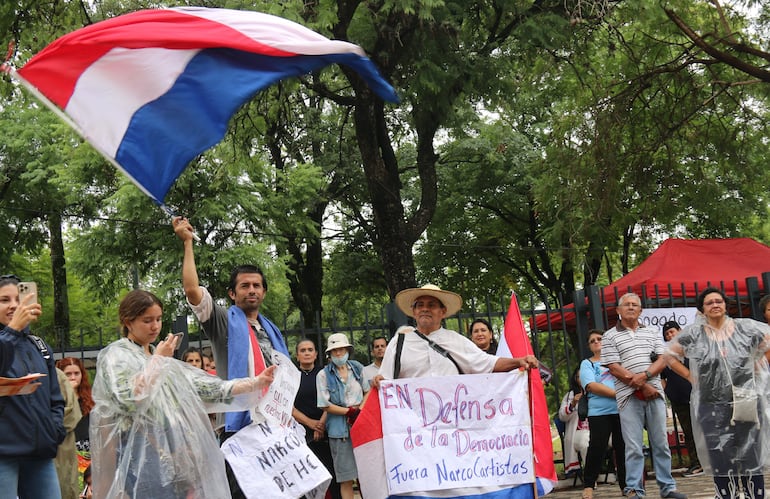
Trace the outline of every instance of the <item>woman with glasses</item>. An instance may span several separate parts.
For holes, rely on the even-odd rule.
[[[593,356],[582,361],[580,368],[580,379],[587,394],[588,402],[589,442],[583,474],[584,487],[582,499],[591,499],[601,467],[607,453],[608,445],[611,436],[614,456],[617,482],[623,494],[626,484],[625,455],[625,444],[622,434],[617,404],[615,398],[615,377],[600,363],[601,355],[603,330],[591,329],[588,335],[588,346]]]
[[[706,473],[713,475],[717,498],[738,498],[742,488],[744,498],[765,497],[763,470],[770,457],[770,419],[766,401],[770,395],[770,377],[767,358],[770,354],[770,326],[751,319],[732,319],[727,314],[727,299],[721,290],[709,286],[697,298],[696,307],[703,316],[701,320],[686,328],[673,339],[669,346],[669,361],[673,370],[682,371],[692,380],[691,412],[698,455]],[[683,356],[689,359],[689,373],[679,361]]]
[[[35,295],[29,295],[20,303],[18,287],[19,279],[12,275],[0,276],[0,377],[19,378],[31,373],[42,373],[47,375],[39,379],[39,384],[33,393],[3,397],[0,424],[0,494],[6,497],[33,498],[61,498],[60,489],[54,462],[59,443],[65,438],[63,418],[65,404],[59,387],[52,349],[41,339],[31,334],[29,324],[40,317],[42,311]]]

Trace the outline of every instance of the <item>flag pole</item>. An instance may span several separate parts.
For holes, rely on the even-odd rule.
[[[532,451],[533,463],[537,463],[538,458],[534,450],[534,444],[536,432],[534,426],[534,404],[532,395],[532,370],[527,368],[528,384],[528,401],[530,413],[530,429],[532,437]],[[538,499],[538,495],[537,476],[534,472],[533,491],[533,498]]]
[[[112,165],[122,172],[146,195],[155,201],[163,211],[173,219],[177,215],[164,203],[158,200],[129,174],[116,160],[100,147],[92,141],[88,134],[62,110],[38,89],[22,76],[8,63],[4,62],[0,67],[0,71],[5,73],[18,82],[65,123],[70,127],[96,150],[105,159]],[[199,236],[193,231],[193,237],[196,241],[201,242]]]

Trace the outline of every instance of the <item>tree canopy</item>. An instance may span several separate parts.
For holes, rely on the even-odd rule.
[[[767,170],[764,166],[767,132],[768,7],[759,2],[683,2],[587,0],[409,1],[397,2],[213,2],[209,6],[260,10],[292,19],[325,35],[361,44],[403,99],[399,105],[384,104],[347,68],[337,67],[280,83],[256,96],[234,116],[224,142],[195,159],[168,194],[168,204],[190,219],[204,242],[196,248],[202,282],[221,297],[230,267],[248,260],[264,267],[272,284],[265,305],[267,315],[301,317],[306,324],[316,324],[338,306],[385,301],[404,288],[431,281],[473,298],[514,289],[535,293],[543,303],[568,303],[575,288],[611,281],[632,268],[666,236],[699,237],[751,236],[767,241]],[[6,78],[0,115],[0,228],[6,242],[0,263],[11,272],[29,260],[50,265],[52,320],[66,344],[72,312],[83,308],[71,298],[94,300],[106,311],[125,290],[137,284],[158,291],[175,313],[185,310],[180,287],[181,248],[164,213],[48,111]],[[0,33],[17,42],[12,61],[18,66],[58,36],[99,20],[156,4],[131,0],[47,4],[33,0],[27,4],[0,7]]]

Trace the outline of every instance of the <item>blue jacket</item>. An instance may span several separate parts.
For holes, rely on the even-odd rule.
[[[40,349],[30,336],[28,328],[20,332],[6,326],[0,333],[0,377],[18,378],[31,373],[42,373],[48,375],[38,380],[41,384],[33,394],[0,397],[0,457],[11,457],[45,459],[56,457],[58,444],[64,440],[66,433],[63,423],[64,401],[60,391],[52,348],[43,342]],[[42,353],[41,348],[48,351]]]
[[[326,376],[330,402],[335,405],[343,407],[347,406],[345,402],[345,385],[338,377],[336,366],[331,362],[324,367]],[[331,438],[346,438],[350,435],[346,416],[328,413],[326,423],[327,435]],[[360,362],[353,360],[349,360],[347,364],[351,370],[355,379],[362,385],[362,374],[363,366]]]

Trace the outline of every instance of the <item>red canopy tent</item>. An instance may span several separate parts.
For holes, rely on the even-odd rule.
[[[744,296],[748,294],[746,278],[757,277],[762,287],[762,273],[770,271],[770,247],[749,238],[703,239],[697,240],[667,239],[645,260],[630,272],[602,289],[602,302],[608,304],[605,308],[608,316],[613,316],[617,298],[629,290],[642,296],[653,296],[659,299],[695,299],[697,290],[702,290],[708,286],[724,287],[727,294]],[[554,329],[574,328],[575,320],[574,305],[565,306],[563,312],[554,312],[550,314],[539,314],[533,319],[538,330]]]

